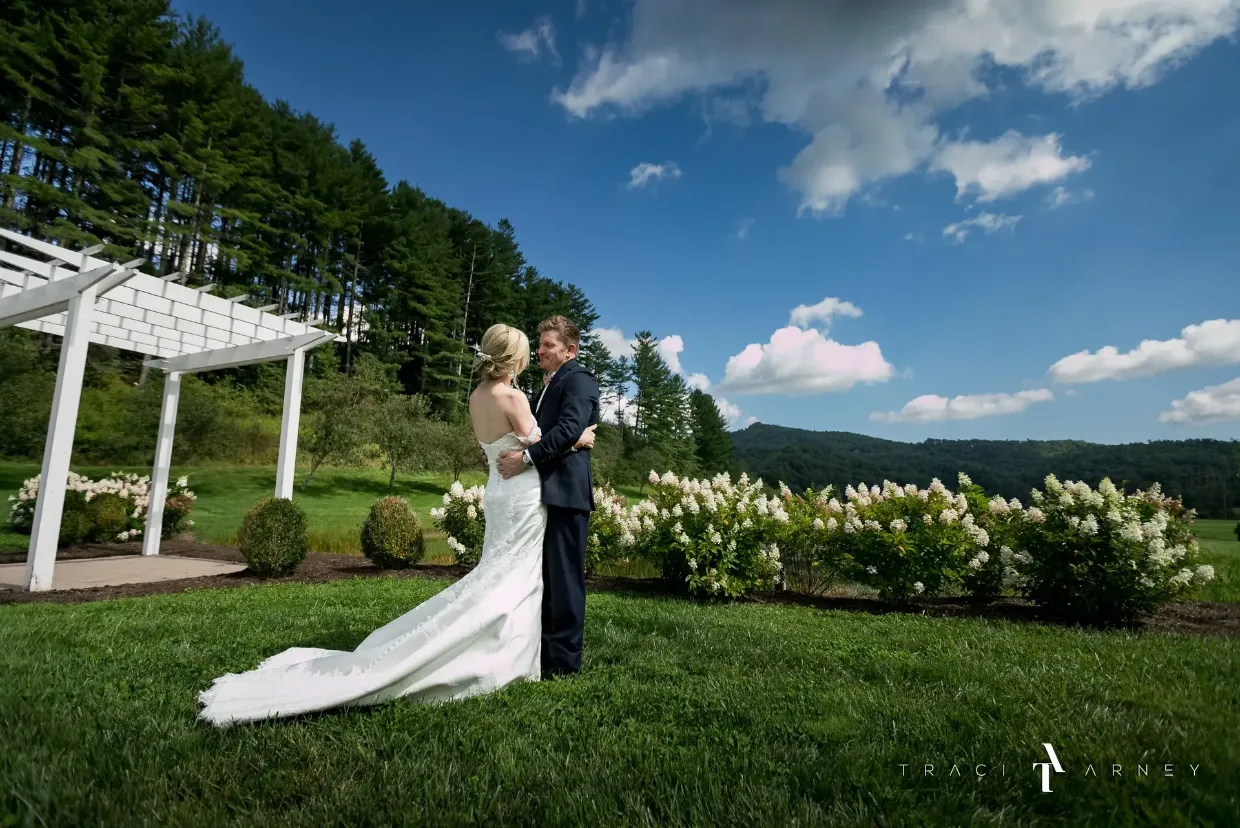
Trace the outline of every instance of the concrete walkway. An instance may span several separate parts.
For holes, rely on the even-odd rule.
[[[58,591],[137,583],[145,583],[234,573],[246,569],[244,564],[176,556],[148,556],[129,555],[124,556],[57,561],[53,577],[53,589]],[[24,589],[26,564],[0,564],[0,589]]]

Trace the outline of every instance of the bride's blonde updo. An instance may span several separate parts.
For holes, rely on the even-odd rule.
[[[530,364],[530,348],[527,336],[519,329],[503,324],[496,324],[489,328],[483,335],[474,364],[475,374],[484,379],[498,380],[508,376],[521,374]]]

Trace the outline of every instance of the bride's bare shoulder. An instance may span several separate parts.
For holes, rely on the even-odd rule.
[[[518,387],[509,387],[506,390],[512,402],[522,409],[530,409],[530,402],[528,397]]]

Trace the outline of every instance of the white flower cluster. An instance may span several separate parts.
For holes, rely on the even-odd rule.
[[[431,509],[430,513],[433,523],[447,535],[447,544],[459,560],[468,560],[472,554],[480,553],[485,530],[485,510],[484,506],[485,490],[484,486],[476,486],[466,489],[459,481],[455,481],[443,497],[443,506]]]
[[[71,471],[67,475],[66,492],[81,493],[86,503],[103,494],[114,494],[126,501],[129,519],[136,521],[143,520],[149,506],[150,488],[150,477],[131,473],[113,472],[112,476],[101,480],[94,480]],[[40,486],[40,475],[24,481],[21,490],[15,495],[8,497],[13,504],[10,510],[10,523],[15,527],[29,527],[32,523]],[[187,476],[182,476],[169,488],[168,497],[182,497],[196,502],[197,495],[188,488],[189,481]],[[123,540],[141,534],[140,530],[131,529],[118,539]]]
[[[794,501],[791,491],[781,483],[779,497],[766,498],[761,480],[751,481],[746,474],[734,481],[725,473],[709,479],[679,478],[676,474],[650,472],[649,481],[653,489],[649,499],[633,505],[620,526],[623,532],[645,547],[648,555],[656,560],[678,560],[689,569],[687,581],[692,592],[738,595],[759,584],[774,584],[782,570],[778,545],[773,541],[777,533],[790,522],[787,503]]]
[[[1128,566],[1143,573],[1140,582],[1150,588],[1160,579],[1167,583],[1176,591],[1189,586],[1205,583],[1214,577],[1214,569],[1206,564],[1191,568],[1180,564],[1197,549],[1197,538],[1182,530],[1174,532],[1168,510],[1174,501],[1163,495],[1157,483],[1147,491],[1125,495],[1108,479],[1103,479],[1096,490],[1081,481],[1060,481],[1053,473],[1045,478],[1045,494],[1036,490],[1031,493],[1034,502],[1040,504],[1024,511],[1024,518],[1033,524],[1044,525],[1049,530],[1065,526],[1087,543],[1107,529],[1112,539],[1118,538],[1125,546]],[[1014,559],[1018,569],[1033,563],[1027,556],[1016,552]],[[1156,509],[1150,518],[1142,520],[1142,508],[1152,506]]]

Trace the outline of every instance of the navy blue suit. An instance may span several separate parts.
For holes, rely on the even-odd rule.
[[[590,513],[595,508],[589,450],[571,451],[587,427],[599,423],[599,389],[594,375],[574,359],[562,365],[542,393],[541,402],[535,396],[536,419],[542,432],[541,440],[529,448],[529,455],[541,478],[542,502],[547,506],[548,518],[543,551],[542,671],[564,674],[580,671],[585,617],[584,559]]]

